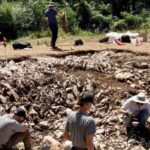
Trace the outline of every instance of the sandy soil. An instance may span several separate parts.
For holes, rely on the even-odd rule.
[[[29,56],[33,57],[40,56],[55,56],[66,55],[79,52],[90,51],[99,51],[108,49],[115,50],[128,51],[132,51],[136,53],[149,54],[150,54],[150,43],[146,42],[139,46],[136,46],[132,44],[128,44],[121,46],[120,46],[116,44],[103,44],[98,42],[100,38],[96,37],[81,38],[83,40],[84,44],[83,46],[74,46],[74,42],[75,40],[80,38],[81,37],[68,37],[70,36],[63,38],[59,38],[57,42],[57,46],[62,50],[60,51],[55,51],[51,49],[52,48],[48,46],[49,42],[49,39],[47,38],[32,40],[27,40],[25,41],[29,41],[33,47],[32,49],[17,50],[13,50],[11,44],[7,44],[9,45],[5,48],[4,49],[3,45],[0,45],[0,59],[7,59],[14,58],[22,56]]]

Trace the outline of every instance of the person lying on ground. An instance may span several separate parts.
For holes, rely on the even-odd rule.
[[[123,105],[118,112],[124,115],[123,117],[123,121],[124,120],[126,124],[127,132],[128,132],[133,125],[133,121],[136,121],[138,124],[139,129],[143,129],[141,128],[145,127],[146,122],[150,114],[150,103],[148,99],[146,99],[146,97],[144,93],[140,92],[140,93],[128,99]]]
[[[3,36],[1,32],[0,33],[0,43],[6,47],[7,45],[7,41],[6,37]]]
[[[49,136],[45,136],[42,142],[41,150],[45,150],[47,147],[47,150],[49,149],[52,150],[71,150],[72,145],[71,141],[66,141],[62,144],[53,138],[54,137]]]
[[[96,131],[96,128],[95,123],[92,117],[90,116],[89,115],[88,111],[89,111],[94,101],[93,94],[92,94],[89,92],[86,91],[82,93],[81,94],[78,99],[77,105],[75,105],[75,107],[76,111],[73,111],[69,116],[66,123],[65,128],[64,135],[64,139],[71,140],[73,145],[72,149],[70,150],[81,150],[79,149],[86,150],[94,150],[93,138]]]
[[[31,147],[31,139],[28,127],[20,124],[26,119],[26,112],[24,108],[18,107],[20,108],[16,108],[16,110],[11,114],[7,114],[0,117],[0,150],[9,150],[14,146],[18,144],[19,142],[23,142],[24,144],[25,150],[32,150]]]

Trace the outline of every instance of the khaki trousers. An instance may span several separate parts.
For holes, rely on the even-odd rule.
[[[23,142],[24,144],[25,150],[32,150],[31,145],[31,138],[30,133],[31,132],[27,131],[23,133],[17,133],[13,134],[7,143],[4,147],[5,148],[0,148],[0,150],[8,150],[12,148],[12,147],[16,145],[20,142]]]

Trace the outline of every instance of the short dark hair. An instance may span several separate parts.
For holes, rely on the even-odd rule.
[[[83,106],[84,104],[88,102],[93,103],[94,103],[94,97],[92,93],[87,91],[82,92],[80,95],[79,94],[77,105]]]

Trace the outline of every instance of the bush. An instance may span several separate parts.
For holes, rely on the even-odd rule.
[[[141,27],[144,29],[150,28],[150,11],[145,9],[142,9],[142,10],[140,15],[143,19]]]
[[[114,30],[118,30],[133,29],[137,29],[141,27],[142,22],[144,22],[144,19],[139,15],[134,15],[131,13],[123,12],[122,15],[123,19],[115,19],[117,20],[113,22],[113,24],[112,29]]]
[[[112,27],[112,30],[123,30],[127,29],[127,26],[124,19],[121,19],[115,22],[114,23]]]
[[[31,8],[29,9],[32,10],[33,16],[32,15],[34,22],[32,24],[32,28],[33,30],[37,30],[41,29],[42,26],[44,26],[44,22],[45,23],[43,19],[44,15],[45,12],[48,7],[47,3],[46,2],[42,0],[43,1],[39,0],[34,1],[36,0],[30,0],[32,1],[28,1],[30,2],[26,4],[26,8],[27,7]]]
[[[150,28],[150,16],[149,18],[145,18],[146,21],[143,23],[142,23],[141,27],[142,29],[146,29]]]
[[[0,5],[0,29],[5,35],[5,36],[9,35],[9,37],[14,37],[15,39],[16,35],[16,34],[14,22],[12,15],[12,7],[11,3],[5,3],[7,2],[3,3]]]
[[[26,30],[31,29],[32,26],[34,22],[34,15],[32,9],[30,7],[26,7],[26,5],[24,5],[21,3],[16,3],[15,5],[15,2],[12,6],[12,11],[11,13],[13,18],[13,22],[18,34],[19,34],[24,31],[28,31]]]
[[[105,16],[106,16],[110,15],[112,10],[111,9],[111,5],[109,4],[101,4],[99,9],[101,14]]]
[[[96,29],[100,31],[105,30],[107,29],[107,31],[110,27],[110,22],[109,18],[104,16],[98,13],[100,12],[97,11],[93,11],[91,21],[91,26],[92,24],[91,29],[94,30]]]
[[[92,9],[90,5],[86,1],[82,1],[77,5],[76,9],[77,13],[78,25],[80,28],[86,30],[84,29],[89,29],[90,25],[90,21],[92,16]]]
[[[123,12],[122,15],[125,21],[125,23],[129,29],[133,29],[138,28],[141,26],[143,19],[140,15],[134,15],[131,13]]]
[[[36,2],[31,0],[31,1],[25,3],[21,2],[3,2],[0,6],[0,29],[10,38],[15,38],[18,36],[16,35],[21,35],[27,32],[28,31],[35,31],[39,30],[44,27],[44,22],[43,18],[47,5],[45,5],[45,2],[38,0]]]
[[[73,10],[71,7],[67,7],[65,11],[66,11],[68,24],[68,31],[73,34],[74,34],[78,31],[77,22],[76,15],[77,15]],[[65,32],[67,27],[66,24],[65,18],[64,16],[61,20],[60,18],[60,22],[59,22]]]

